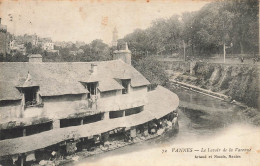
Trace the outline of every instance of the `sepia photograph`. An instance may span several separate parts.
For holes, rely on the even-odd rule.
[[[260,166],[260,99],[259,10],[259,0],[254,0],[0,0],[0,166],[145,166]]]

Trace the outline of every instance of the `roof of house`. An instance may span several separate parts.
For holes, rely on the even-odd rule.
[[[30,72],[28,72],[26,80],[24,81],[25,82],[20,85],[15,86],[17,87],[24,88],[28,87],[32,87],[39,86],[39,84],[35,81],[34,80],[32,77],[29,73]]]
[[[120,89],[124,88],[114,79],[119,78],[123,78],[127,77],[131,78],[131,86],[134,87],[148,85],[149,81],[143,76],[134,68],[131,65],[127,64],[120,60],[111,60],[113,61],[91,62],[62,62],[58,63],[50,62],[37,63],[23,62],[4,62],[0,63],[0,100],[17,100],[21,99],[21,95],[19,91],[19,87],[28,87],[32,84],[40,87],[40,96],[53,96],[69,94],[82,94],[88,92],[86,88],[82,85],[82,82],[89,82],[90,80],[99,82],[99,87],[97,88],[101,91],[106,91]],[[97,64],[97,70],[95,74],[91,74],[90,70],[93,63]],[[28,72],[30,77],[28,80]]]
[[[99,82],[99,84],[98,89],[102,92],[106,91],[117,90],[123,89],[125,88],[116,81],[117,80],[110,78],[112,79],[105,79]]]

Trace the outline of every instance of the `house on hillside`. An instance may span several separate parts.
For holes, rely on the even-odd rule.
[[[12,40],[9,42],[10,52],[12,55],[13,55],[19,52],[23,54],[24,56],[26,53],[26,49],[25,45],[20,43],[16,40]]]
[[[42,46],[43,50],[54,50],[54,43],[52,42],[45,42],[41,44],[43,45]]]

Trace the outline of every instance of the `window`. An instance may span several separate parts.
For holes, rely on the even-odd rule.
[[[96,95],[97,88],[95,87],[97,87],[97,83],[95,82],[93,83],[87,83],[87,88],[89,92],[88,95],[88,97],[89,99],[91,95]]]
[[[27,126],[26,129],[26,136],[27,136],[39,133],[46,131],[51,130],[52,126],[52,122],[46,122],[48,123],[44,123],[33,125]]]
[[[60,119],[60,128],[62,128],[72,126],[76,126],[81,125],[81,118],[73,118],[69,119]]]
[[[24,136],[23,135],[23,128],[20,127],[18,128],[7,129],[1,130],[0,140],[9,139],[20,137]]]
[[[83,121],[83,124],[87,124],[97,122],[102,120],[102,113],[97,114],[91,115],[81,118],[76,118],[64,119],[60,119],[60,128],[63,128],[73,126],[77,126],[82,125],[82,123]]]
[[[20,104],[20,100],[1,100],[0,103],[0,107],[7,106],[21,105]]]
[[[25,95],[25,105],[28,106],[32,106],[37,104],[37,92],[39,88],[40,87],[27,87],[23,89],[24,97]]]
[[[123,117],[124,111],[122,110],[120,111],[110,111],[109,114],[109,118],[112,119],[116,118]]]
[[[125,116],[128,116],[139,113],[143,111],[143,106],[139,107],[132,108],[125,110]]]
[[[130,80],[128,79],[123,79],[121,80],[122,82],[122,86],[125,88],[122,90],[122,94],[126,94],[129,93],[129,88]]]
[[[102,115],[104,114],[100,113],[98,114],[92,115],[84,117],[83,120],[83,124],[87,124],[92,123],[99,121],[103,120],[102,119]]]

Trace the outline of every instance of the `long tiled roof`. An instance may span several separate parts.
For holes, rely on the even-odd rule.
[[[0,100],[17,100],[21,99],[21,95],[19,92],[18,87],[22,87],[26,81],[29,72],[31,79],[38,84],[39,84],[41,96],[51,96],[69,94],[79,94],[88,92],[84,87],[81,82],[87,82],[90,80],[94,80],[100,82],[100,91],[107,91],[115,89],[120,89],[123,87],[114,79],[119,78],[123,78],[127,77],[131,78],[131,86],[134,87],[148,85],[149,81],[130,65],[127,64],[120,60],[111,60],[113,61],[94,62],[64,62],[60,63],[46,62],[41,63],[19,62],[6,62],[0,63]],[[97,66],[97,71],[95,75],[92,75],[90,71],[92,63],[95,63]]]

